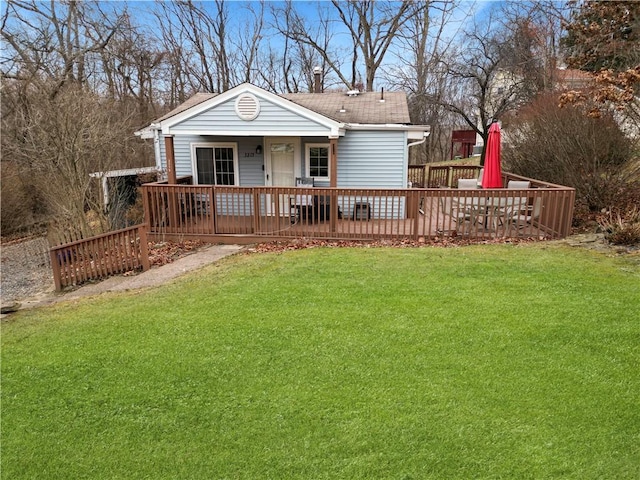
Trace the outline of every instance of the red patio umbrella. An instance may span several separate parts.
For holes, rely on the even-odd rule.
[[[503,186],[501,170],[501,132],[498,122],[494,122],[489,129],[488,138],[486,147],[483,178],[482,181],[482,188],[502,188]]]

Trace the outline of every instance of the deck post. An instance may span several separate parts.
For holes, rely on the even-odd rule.
[[[166,165],[167,169],[168,181],[169,184],[176,184],[177,180],[175,160],[174,147],[174,141],[173,136],[164,136],[165,144]]]
[[[53,273],[55,288],[56,291],[61,291],[62,287],[61,270],[57,250],[51,249],[49,251],[51,264]]]
[[[253,229],[252,233],[256,235],[258,231],[259,233],[260,225],[261,207],[260,198],[260,194],[256,188],[252,188],[253,200],[253,219],[252,223]]]
[[[330,187],[337,187],[337,138],[330,138],[330,153],[329,157],[330,169],[329,167],[330,173]]]
[[[140,261],[143,271],[149,270],[150,266],[148,248],[147,229],[146,225],[140,225],[138,228],[139,239],[140,243]]]
[[[174,148],[174,141],[173,136],[165,136],[165,150],[168,181],[168,185],[176,185],[177,183]],[[176,192],[170,188],[167,195],[169,222],[173,229],[178,227],[178,196]]]
[[[330,174],[330,187],[334,189],[337,187],[337,138],[330,138],[329,168]],[[333,234],[336,230],[338,210],[337,197],[336,191],[332,190],[330,194],[330,230]]]
[[[150,210],[151,203],[149,200],[151,193],[148,188],[143,185],[140,188],[142,195],[143,200],[144,216],[144,221],[146,228],[150,230],[152,225],[151,216],[151,208]]]

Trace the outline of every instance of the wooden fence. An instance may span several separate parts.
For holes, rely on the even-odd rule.
[[[297,238],[316,238],[340,240],[358,240],[401,239],[425,240],[443,236],[463,236],[479,240],[499,237],[516,238],[563,238],[570,233],[575,193],[571,188],[530,180],[532,188],[523,190],[506,189],[460,190],[451,188],[393,189],[318,188],[298,187],[231,187],[196,185],[172,185],[146,184],[142,186],[148,234],[153,238],[175,239],[196,238],[206,241],[225,243],[246,243]],[[466,205],[477,207],[472,216],[459,211]],[[506,173],[503,181],[524,179]],[[456,175],[470,174],[459,170]]]
[[[56,291],[70,285],[77,285],[91,280],[104,278],[116,274],[139,269],[145,271],[149,269],[147,237],[144,224],[131,227],[86,239],[81,240],[50,248],[50,256]]]

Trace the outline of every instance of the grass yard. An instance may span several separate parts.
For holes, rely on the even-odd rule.
[[[2,325],[2,478],[35,478],[186,479],[303,479],[640,478],[640,270],[637,256],[623,259],[553,245],[537,244],[407,249],[367,248],[317,249],[233,256],[168,286],[142,293],[121,294],[20,313]]]

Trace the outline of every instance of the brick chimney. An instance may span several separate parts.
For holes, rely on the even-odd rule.
[[[314,93],[322,93],[322,81],[321,79],[322,71],[321,67],[317,66],[316,66],[313,71],[314,75]]]

